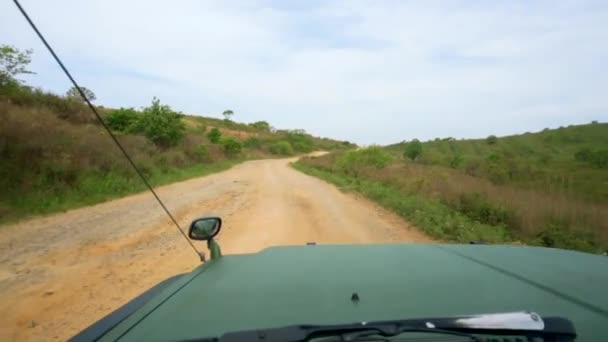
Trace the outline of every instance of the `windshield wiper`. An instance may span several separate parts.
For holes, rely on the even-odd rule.
[[[212,341],[221,342],[244,341],[272,342],[279,341],[347,341],[382,340],[409,332],[434,333],[462,336],[464,341],[480,341],[475,335],[510,336],[520,336],[530,338],[540,337],[544,341],[575,341],[576,333],[572,322],[566,318],[556,317],[543,317],[533,312],[512,312],[506,313],[486,314],[438,318],[427,318],[371,322],[361,322],[349,324],[325,325],[297,325],[278,328],[233,332],[227,333],[219,337],[196,339],[191,341]]]

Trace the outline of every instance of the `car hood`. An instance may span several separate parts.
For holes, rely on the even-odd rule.
[[[227,255],[205,264],[170,284],[138,310],[103,336],[108,339],[160,341],[219,336],[225,332],[278,327],[297,324],[330,324],[515,311],[534,311],[543,316],[563,316],[573,321],[581,341],[608,340],[608,294],[608,259],[604,256],[556,249],[516,246],[427,244],[387,244],[381,245],[330,245],[274,247],[255,254]],[[353,292],[358,295],[359,301],[352,301]]]

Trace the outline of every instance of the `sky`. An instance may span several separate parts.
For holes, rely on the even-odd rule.
[[[234,121],[249,122],[264,120],[278,128],[303,129],[312,134],[364,144],[387,144],[415,138],[425,140],[440,137],[471,138],[537,131],[544,128],[608,120],[608,2],[579,0],[465,1],[212,1],[20,0],[27,11],[80,84],[96,92],[96,103],[111,107],[140,107],[148,105],[153,97],[186,114],[220,117],[225,108],[235,111]],[[37,74],[21,77],[29,84],[62,94],[71,86],[10,0],[0,4],[0,43],[34,51],[31,68]]]

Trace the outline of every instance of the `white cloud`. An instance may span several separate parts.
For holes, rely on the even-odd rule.
[[[235,110],[235,118],[246,121],[267,120],[278,127],[301,128],[316,134],[351,140],[361,143],[388,143],[416,137],[424,139],[440,136],[473,137],[537,130],[544,127],[608,119],[608,102],[604,94],[608,84],[608,45],[608,5],[601,1],[550,1],[494,3],[477,1],[373,2],[300,2],[264,1],[217,2],[182,1],[178,2],[142,1],[62,1],[22,0],[23,4],[80,82],[96,92],[101,103],[113,106],[143,106],[155,95],[183,112],[218,115],[226,107]],[[60,93],[68,88],[67,83],[10,1],[0,5],[2,42],[37,50],[32,67],[38,74],[28,78],[29,82]]]

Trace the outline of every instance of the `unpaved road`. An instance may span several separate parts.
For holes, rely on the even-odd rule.
[[[65,340],[158,282],[170,276],[189,271],[200,263],[197,257],[148,192],[101,204],[0,227],[0,340]],[[184,228],[194,217],[213,214],[224,217],[224,224],[218,240],[225,254],[256,252],[266,247],[278,245],[301,245],[313,240],[319,243],[362,243],[430,240],[396,216],[357,196],[343,193],[327,183],[294,170],[288,164],[292,159],[249,161],[222,173],[169,185],[158,189],[158,193]],[[197,248],[204,249],[204,243],[196,242]]]

